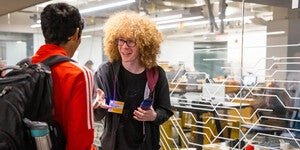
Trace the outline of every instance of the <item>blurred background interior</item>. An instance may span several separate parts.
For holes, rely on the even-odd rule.
[[[85,20],[85,27],[83,31],[82,42],[73,58],[83,65],[89,60],[93,61],[92,71],[107,59],[104,54],[102,41],[103,37],[102,27],[109,15],[122,10],[132,10],[151,17],[164,36],[164,41],[161,45],[161,52],[158,63],[165,69],[169,82],[171,101],[175,114],[170,120],[161,127],[161,137],[162,149],[182,148],[199,149],[224,149],[227,145],[237,149],[244,149],[249,146],[254,146],[269,149],[283,148],[294,149],[300,148],[298,134],[299,129],[298,114],[300,103],[299,95],[300,69],[300,32],[299,28],[300,24],[299,0],[21,0],[12,0],[8,1],[0,0],[0,58],[5,65],[13,65],[21,59],[32,55],[44,42],[40,26],[40,13],[47,4],[57,2],[64,2],[69,3],[77,7]],[[102,127],[98,128],[96,136],[100,135]]]

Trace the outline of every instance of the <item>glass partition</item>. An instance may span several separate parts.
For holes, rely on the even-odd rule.
[[[175,114],[166,122],[160,126],[161,136],[160,141],[162,150],[186,148],[195,149],[244,149],[251,147],[263,149],[287,149],[300,148],[299,142],[300,128],[299,118],[300,94],[300,72],[299,27],[300,23],[299,14],[299,9],[294,0],[287,1],[259,0],[250,0],[246,1],[238,0],[150,0],[122,1],[127,4],[115,7],[105,8],[111,4],[121,2],[116,0],[78,0],[72,1],[56,0],[48,2],[69,2],[79,8],[86,23],[82,38],[82,42],[74,59],[83,64],[87,60],[93,60],[96,67],[108,59],[104,57],[102,41],[103,37],[102,27],[109,15],[127,9],[136,11],[143,15],[147,15],[155,21],[159,30],[163,33],[164,37],[159,58],[159,65],[163,67],[166,72],[169,83],[171,102]],[[14,64],[23,57],[31,56],[44,41],[38,22],[40,13],[46,3],[21,10],[8,14],[0,16],[0,57],[8,64]],[[99,139],[104,125],[96,123],[95,145],[99,145]],[[95,6],[104,6],[95,11],[90,11],[89,8]]]
[[[178,147],[201,149],[245,149],[250,147],[264,149],[299,149],[299,114],[299,66],[299,47],[298,32],[295,26],[299,23],[298,8],[293,8],[285,2],[285,6],[280,7],[271,2],[252,2],[225,1],[227,7],[225,12],[229,11],[232,6],[240,13],[237,20],[231,20],[229,15],[225,17],[223,25],[217,21],[219,16],[215,16],[215,23],[208,25],[206,30],[210,30],[209,34],[205,32],[201,34],[189,34],[180,39],[189,39],[202,44],[194,53],[194,66],[189,70],[185,69],[185,74],[170,80],[170,92],[173,108],[177,114],[171,119],[172,127],[172,134],[165,134],[166,145],[174,145]],[[211,31],[212,26],[217,27],[223,26],[223,33],[219,30]],[[196,80],[191,80],[187,77],[197,75]],[[189,86],[196,86],[197,90],[189,90]],[[175,68],[179,73],[183,68]],[[220,46],[220,42],[227,43]],[[211,24],[211,18],[207,18]],[[162,130],[168,131],[164,127]]]

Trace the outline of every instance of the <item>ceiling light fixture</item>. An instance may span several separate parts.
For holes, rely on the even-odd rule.
[[[29,27],[31,28],[40,28],[41,26],[41,24],[39,23],[35,24],[34,24]]]
[[[292,0],[292,9],[299,8],[299,1],[297,0]]]
[[[197,21],[193,22],[181,23],[182,25],[183,23],[184,27],[191,26],[200,25],[207,24],[210,22],[207,20],[205,21]],[[180,23],[174,23],[174,24],[165,25],[157,26],[157,29],[161,30],[163,29],[178,28],[180,27]]]
[[[205,20],[203,21],[186,22],[183,22],[184,27],[190,26],[203,25],[207,24],[210,22],[207,20]],[[159,30],[163,29],[178,28],[180,27],[180,23],[176,23],[172,24],[164,25],[157,26],[157,29],[161,29]],[[239,17],[235,18],[232,18],[224,19],[224,21],[236,21],[244,19],[242,18],[244,17]],[[247,16],[243,18],[245,19],[243,20],[248,20],[254,18],[254,16]],[[219,23],[220,21],[220,19],[217,19],[216,22]],[[189,19],[188,21],[190,21]]]
[[[99,31],[103,30],[103,26],[98,27],[86,28],[84,28],[82,32],[87,33],[85,32],[90,32]]]
[[[194,33],[180,34],[170,35],[166,37],[169,38],[177,38],[182,37],[180,38],[185,37],[193,37],[194,36],[208,34],[206,33],[203,32],[199,33]]]
[[[205,18],[202,16],[197,16],[195,17],[191,17],[178,19],[168,20],[163,21],[159,21],[158,20],[157,25],[162,24],[173,23],[178,22],[189,21],[194,20],[201,19]]]
[[[83,39],[88,38],[90,38],[93,36],[89,35],[84,35],[80,37]]]
[[[272,32],[267,32],[266,35],[276,35],[285,34],[285,31],[276,31]]]
[[[20,41],[16,41],[17,44],[21,44],[26,42]]]
[[[241,19],[248,20],[255,18],[254,16],[246,16],[244,17],[240,17],[232,18],[224,19],[224,21],[238,21],[241,20],[239,21],[243,20]],[[220,19],[215,20],[219,22],[220,22]]]
[[[127,1],[123,1],[109,4],[105,5],[101,5],[96,7],[93,7],[85,9],[80,10],[81,15],[82,14],[84,13],[88,13],[90,12],[102,10],[106,9],[120,6],[125,5],[132,3],[136,2],[134,1],[136,0],[125,0]]]
[[[151,18],[152,20],[156,22],[168,20],[177,19],[182,18],[183,15],[181,14],[176,14],[178,15],[173,15],[161,17],[155,17]]]

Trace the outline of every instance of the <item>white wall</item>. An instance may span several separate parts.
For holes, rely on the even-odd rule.
[[[256,32],[251,32],[245,33],[244,38],[243,36],[243,41],[240,33],[235,33],[237,34],[232,33],[228,35],[228,61],[230,65],[230,67],[232,67],[231,71],[231,75],[240,77],[241,75],[241,70],[245,76],[248,72],[250,72],[258,76],[258,81],[264,81],[265,76],[266,58],[266,42],[267,38],[266,35],[266,31],[260,31]],[[243,49],[243,56],[241,59],[242,51]],[[243,63],[242,66],[243,66],[241,69],[241,63]],[[240,81],[240,78],[235,79]]]
[[[103,58],[102,57],[102,40],[100,36],[93,36],[89,38],[83,38],[81,39],[81,43],[78,48],[76,52],[72,58],[81,64],[84,65],[84,63],[88,60],[92,60],[94,63],[93,69],[95,70],[102,62]],[[41,34],[34,34],[34,53],[38,50],[41,45],[45,44],[43,35]]]
[[[260,79],[264,79],[265,77],[266,57],[266,41],[267,35],[266,37],[266,32],[261,33],[255,32],[256,33],[251,33],[245,34],[244,39],[245,43],[244,41],[243,60],[243,72],[245,75],[248,71],[249,72],[256,74],[259,78]]]
[[[17,42],[19,43],[13,42],[6,42],[6,49],[7,47],[6,51],[7,55],[6,60],[6,65],[14,65],[21,60],[26,57],[26,50],[27,50],[26,46],[27,46],[25,42]]]
[[[73,59],[77,61],[81,64],[83,64],[88,60],[92,60],[94,64],[93,67],[93,68],[95,71],[98,67],[103,61],[102,55],[103,51],[102,46],[102,38],[99,36],[93,36],[89,38],[82,38],[80,46],[78,48],[76,53],[73,57]]]
[[[34,54],[40,47],[40,46],[45,44],[45,42],[44,38],[42,34],[33,34],[33,46]]]
[[[160,61],[168,61],[170,66],[179,64],[179,62],[183,62],[185,66],[186,67],[192,69],[194,68],[193,64],[194,60],[193,52],[194,48],[194,42],[192,41],[172,41],[168,40],[170,41],[164,41],[161,45],[161,53],[158,59]]]

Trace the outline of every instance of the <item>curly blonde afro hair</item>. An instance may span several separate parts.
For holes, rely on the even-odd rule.
[[[118,46],[116,42],[116,39],[121,37],[128,38],[135,40],[138,47],[140,58],[140,63],[147,68],[150,68],[157,65],[156,60],[158,54],[160,54],[160,44],[163,40],[162,35],[157,29],[155,24],[146,16],[141,16],[137,13],[132,11],[127,10],[125,11],[119,12],[111,16],[107,21],[104,26],[104,49],[105,53],[108,57],[110,62],[121,61],[121,57],[118,50]]]

